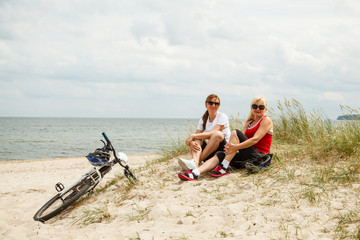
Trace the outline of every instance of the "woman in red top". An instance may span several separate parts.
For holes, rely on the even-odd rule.
[[[245,161],[257,155],[261,156],[261,155],[270,153],[270,147],[272,142],[273,126],[272,120],[266,114],[268,107],[267,100],[263,97],[254,97],[250,105],[250,113],[244,125],[243,133],[237,129],[232,131],[229,142],[225,146],[224,151],[219,152],[213,157],[199,167],[200,175],[207,172],[214,177],[218,177],[229,174],[228,168],[231,166],[239,168],[239,167],[243,166]],[[190,170],[186,171],[188,172],[178,174],[179,178],[183,180],[195,180],[199,177]]]

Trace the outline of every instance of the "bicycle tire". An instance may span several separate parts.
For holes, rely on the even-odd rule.
[[[44,222],[52,218],[58,214],[63,211],[77,200],[83,195],[87,192],[91,185],[91,179],[87,179],[80,182],[73,187],[71,188],[61,196],[60,197],[60,193],[59,193],[52,198],[41,207],[36,213],[33,218],[36,221]],[[56,205],[59,204],[61,205]]]

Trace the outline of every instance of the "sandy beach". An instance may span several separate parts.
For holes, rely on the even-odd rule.
[[[1,239],[156,239],[341,239],[340,225],[348,232],[356,231],[356,224],[338,224],[350,213],[358,214],[360,203],[359,195],[360,184],[351,184],[347,186],[330,186],[321,187],[304,184],[304,179],[311,172],[306,164],[297,165],[296,169],[291,167],[284,169],[278,163],[274,162],[271,169],[259,174],[247,175],[245,170],[237,170],[217,180],[208,175],[202,175],[197,182],[186,182],[178,180],[177,173],[181,170],[177,163],[177,159],[172,159],[162,163],[150,164],[151,160],[156,159],[157,155],[129,155],[129,163],[138,178],[138,182],[129,189],[129,183],[125,178],[110,187],[104,192],[92,194],[80,203],[43,224],[33,220],[33,216],[38,209],[55,194],[54,184],[60,181],[65,185],[70,184],[91,167],[85,158],[49,159],[43,160],[0,162],[0,196],[1,212],[0,229]],[[85,225],[85,213],[95,209],[106,209],[107,215],[89,224]],[[119,166],[115,166],[97,188],[100,188],[123,171]]]

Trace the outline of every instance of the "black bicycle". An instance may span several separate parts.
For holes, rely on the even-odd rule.
[[[105,139],[106,143],[102,140],[104,147],[96,149],[94,153],[90,153],[86,156],[89,161],[94,167],[69,186],[65,188],[63,184],[59,182],[54,186],[58,193],[41,207],[36,213],[33,218],[36,221],[44,222],[57,215],[75,202],[88,191],[90,194],[103,178],[112,168],[115,164],[119,163],[124,169],[124,175],[131,180],[136,180],[136,178],[131,172],[127,163],[127,157],[125,153],[117,153],[106,134],[103,132],[102,134]],[[110,161],[112,156],[115,157]]]

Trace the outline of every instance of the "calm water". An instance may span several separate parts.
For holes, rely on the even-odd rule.
[[[185,140],[189,130],[194,131],[195,129],[194,123],[198,119],[117,119],[113,118],[109,119],[91,118],[10,118],[2,117],[0,120],[0,161],[11,160],[38,159],[70,157],[77,157],[84,156],[102,146],[100,139],[104,139],[100,133],[105,132],[108,136],[117,151],[122,151],[128,154],[133,154],[156,153],[160,152],[173,141]]]

